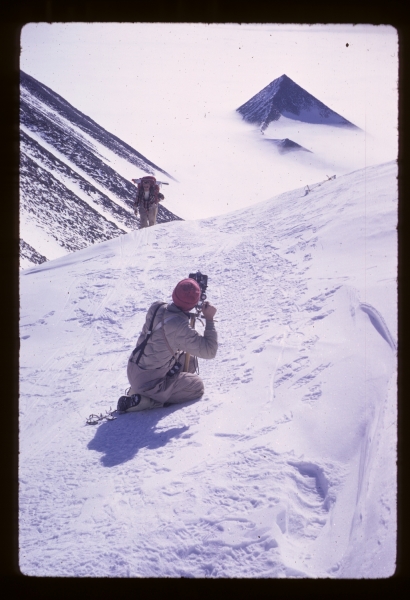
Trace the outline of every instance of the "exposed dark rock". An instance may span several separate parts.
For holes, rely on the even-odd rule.
[[[69,252],[84,248],[96,242],[109,240],[125,232],[94,209],[67,188],[47,170],[41,167],[29,157],[22,153],[20,157],[20,210],[30,214],[32,222],[37,225],[50,237],[54,238],[58,243]]]
[[[276,146],[280,153],[284,153],[293,152],[303,151],[311,153],[311,151],[307,149],[293,141],[288,138],[280,139],[267,139],[263,140]]]
[[[297,84],[285,74],[273,81],[248,101],[237,109],[246,121],[259,125],[263,132],[271,122],[279,120],[281,116],[309,123],[335,125],[339,126],[352,127],[356,126],[321,102]]]
[[[22,130],[20,138],[21,142],[20,147],[21,155],[30,157],[34,161],[40,166],[53,173],[61,175],[65,181],[73,183],[77,185],[79,189],[89,196],[92,202],[102,207],[115,218],[126,226],[132,228],[138,228],[138,220],[133,213],[112,201],[108,196],[99,190],[89,181],[88,181],[27,135]],[[132,199],[135,194],[135,187],[131,184],[124,199],[131,209],[132,207]],[[113,171],[115,177],[119,177],[117,173]],[[93,178],[94,181],[98,181],[98,178]]]
[[[25,258],[34,264],[40,264],[47,261],[47,258],[36,251],[33,247],[28,244],[22,239],[20,238],[19,243],[20,241],[20,254],[21,258]]]
[[[81,249],[91,244],[105,241],[139,227],[139,218],[134,214],[135,185],[118,173],[104,154],[103,146],[143,172],[157,177],[162,174],[170,179],[174,178],[115,136],[108,132],[68,103],[60,96],[25,73],[21,73],[20,128],[20,209],[24,224],[31,223],[43,242],[52,238],[68,252]],[[20,256],[34,263],[52,258],[44,256],[30,245],[29,232],[27,231],[28,238],[22,240]],[[162,223],[181,219],[159,203],[157,222]]]
[[[29,75],[20,70],[20,80],[21,86],[42,103],[92,137],[113,151],[118,155],[126,159],[131,163],[149,173],[154,169],[166,175],[173,180],[174,178],[134,149],[114,135],[108,132],[87,116],[82,113],[70,104],[63,98],[52,90]]]

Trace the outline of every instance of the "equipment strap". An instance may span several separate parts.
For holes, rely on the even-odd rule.
[[[162,331],[165,342],[169,350],[173,356],[172,356],[176,361],[176,356],[178,352],[179,351],[174,351],[171,347],[166,336],[165,331],[164,324],[173,318],[178,316],[178,314],[174,314],[164,319],[165,315],[166,309],[165,309],[162,316],[162,320],[157,326],[155,329],[157,329],[162,326]]]
[[[154,312],[150,325],[148,333],[145,339],[140,345],[135,348],[131,356],[131,360],[133,359],[135,354],[140,351],[137,359],[134,363],[138,365],[149,339],[154,331],[156,331],[162,327],[163,327],[165,323],[180,315],[174,314],[164,319],[165,310],[161,321],[153,328],[154,321],[157,313],[160,307],[165,305],[167,303],[162,303],[157,306]],[[170,347],[167,339],[165,335],[165,331],[163,330],[165,340],[168,347],[174,356],[174,351]]]
[[[141,358],[143,354],[148,341],[151,336],[153,332],[153,325],[155,317],[160,307],[167,303],[162,303],[157,306],[157,307],[154,312],[147,335],[145,339],[142,343],[135,348],[131,356],[131,360],[133,359],[135,354],[139,351],[140,351],[136,361],[135,362],[137,365]]]

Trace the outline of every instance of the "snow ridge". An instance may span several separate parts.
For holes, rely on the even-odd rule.
[[[370,320],[372,324],[376,330],[387,342],[391,347],[394,352],[397,348],[396,342],[391,334],[387,325],[382,315],[372,306],[366,303],[360,303],[360,309],[368,315]]]

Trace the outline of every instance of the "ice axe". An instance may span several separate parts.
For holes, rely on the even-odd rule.
[[[142,178],[137,178],[139,179],[131,179],[132,182],[137,184],[141,182]],[[169,185],[169,183],[167,182],[156,181],[156,184],[163,185]]]

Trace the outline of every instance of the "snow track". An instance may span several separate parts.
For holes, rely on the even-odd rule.
[[[20,502],[20,567],[26,575],[101,577],[378,577],[377,558],[395,545],[395,487],[382,491],[376,481],[375,468],[391,474],[395,468],[394,446],[384,438],[386,423],[394,423],[395,323],[395,286],[387,283],[395,250],[394,206],[385,202],[395,194],[395,164],[388,164],[340,178],[302,198],[299,189],[251,208],[201,221],[173,222],[124,235],[21,273]],[[215,360],[199,362],[206,390],[200,402],[124,415],[95,427],[85,425],[86,416],[112,408],[127,385],[126,362],[144,321],[147,307],[156,299],[169,299],[175,283],[197,269],[209,275],[209,298],[217,307],[218,353]],[[364,239],[364,231],[372,231],[385,210],[385,230]],[[362,534],[383,521],[382,533],[373,533],[367,546]],[[394,555],[390,552],[386,569],[394,570]],[[380,262],[380,239],[388,262]],[[394,427],[389,429],[390,440],[396,439]],[[348,238],[361,231],[353,245]]]

